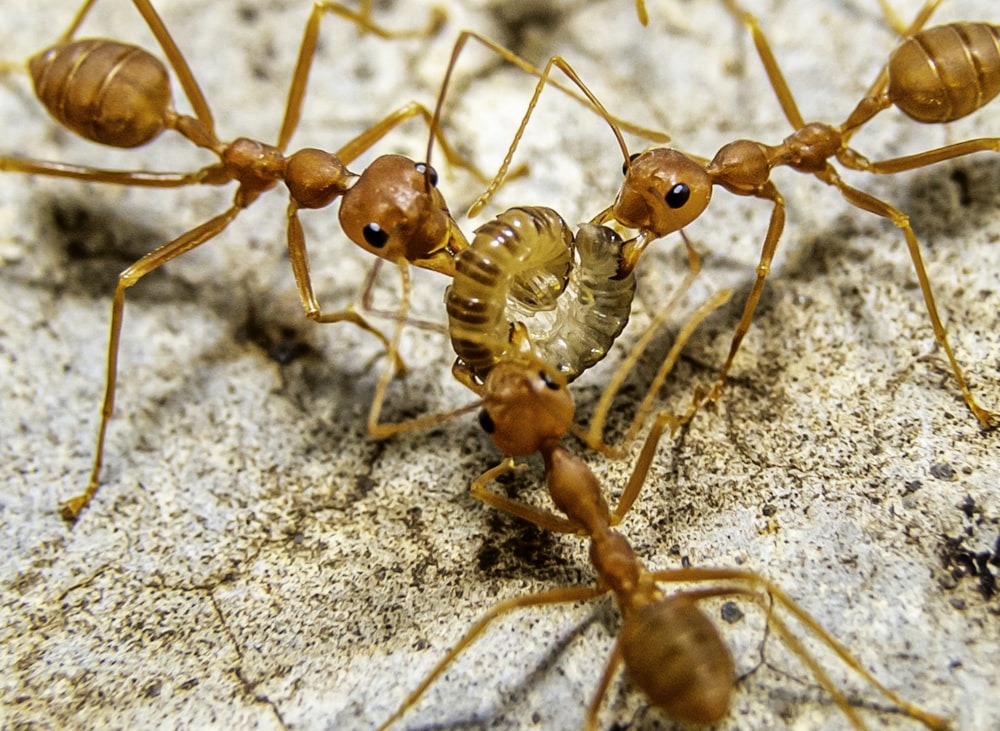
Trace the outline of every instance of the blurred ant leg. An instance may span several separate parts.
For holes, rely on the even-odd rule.
[[[611,683],[623,661],[623,656],[620,638],[617,638],[607,661],[603,672],[587,710],[587,714],[584,727],[586,731],[598,731],[598,716],[600,709]]]
[[[96,0],[85,0],[78,10],[70,24],[58,40],[61,42],[71,41],[76,34],[80,26],[96,2]]]
[[[763,64],[773,90],[776,95],[786,117],[794,129],[801,129],[805,123],[781,70],[773,54],[765,35],[761,29],[755,16],[744,10],[733,0],[724,0],[724,4],[733,16],[747,28],[750,33],[761,61]]]
[[[73,522],[92,499],[99,486],[99,474],[102,463],[107,426],[113,410],[117,371],[117,364],[126,290],[135,284],[144,276],[170,261],[197,247],[216,236],[237,216],[242,207],[234,204],[228,210],[144,256],[121,273],[114,293],[106,365],[106,380],[92,470],[88,483],[83,493],[61,503],[61,513],[64,519]]]
[[[317,45],[319,29],[322,18],[327,13],[338,16],[352,22],[364,31],[371,32],[384,39],[427,37],[433,35],[441,26],[445,19],[444,11],[439,8],[433,8],[427,27],[416,30],[394,31],[383,28],[371,21],[371,2],[362,3],[359,11],[354,11],[336,2],[315,2],[312,8],[304,30],[299,49],[299,55],[289,88],[284,117],[276,144],[277,149],[284,151],[300,120],[302,105]],[[345,164],[349,164],[350,160],[344,160]]]
[[[914,20],[908,24],[895,12],[887,0],[878,0],[886,23],[902,38],[914,34],[921,30],[927,21],[943,0],[926,0]]]
[[[935,337],[945,352],[966,404],[984,429],[996,427],[1000,422],[1000,415],[984,408],[979,405],[968,386],[962,371],[954,355],[936,307],[929,278],[925,269],[916,236],[909,223],[908,217],[896,208],[881,200],[847,185],[831,168],[821,179],[837,188],[848,202],[858,207],[888,220],[903,231],[906,242],[924,299]]]
[[[808,613],[772,581],[756,573],[737,569],[695,568],[694,567],[651,572],[654,581],[668,583],[733,582],[744,585],[712,587],[708,589],[683,593],[696,600],[707,598],[742,594],[752,598],[763,606],[763,595],[767,595],[788,612],[847,666],[905,713],[929,728],[941,731],[951,728],[948,721],[905,700],[880,682],[837,640]],[[774,614],[772,609],[769,613],[768,621],[793,653],[800,657],[856,728],[866,728],[838,687],[782,619]]]
[[[565,587],[511,599],[498,603],[479,619],[458,642],[427,675],[418,687],[409,695],[392,716],[379,726],[377,731],[383,731],[397,721],[412,707],[418,702],[427,689],[469,645],[475,641],[495,620],[503,615],[522,608],[586,601],[601,595],[605,592],[596,588],[572,587]]]
[[[386,394],[394,373],[393,365],[396,361],[403,328],[406,324],[411,290],[411,281],[408,263],[404,260],[397,263],[402,283],[402,292],[400,306],[394,318],[395,322],[392,338],[388,345],[390,362],[383,370],[378,381],[370,408],[367,424],[369,435],[375,439],[384,439],[402,432],[429,428],[480,407],[482,402],[477,401],[449,412],[427,415],[403,422],[393,423],[380,423],[379,419]]]
[[[374,307],[374,289],[381,266],[385,260],[377,257],[366,277],[362,290],[361,303],[361,309],[365,312],[379,317],[393,320],[397,319],[397,312]],[[442,335],[448,335],[449,332],[447,326],[440,323],[407,317],[405,322],[409,326]]]
[[[636,0],[636,9],[638,18],[641,24],[645,26],[648,25],[649,18],[648,13],[645,6],[645,0]]]

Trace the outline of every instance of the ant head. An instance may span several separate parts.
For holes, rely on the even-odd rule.
[[[622,225],[651,233],[656,239],[679,230],[697,218],[709,204],[712,192],[712,180],[702,165],[676,150],[665,148],[655,148],[631,157],[624,167],[625,178],[612,210],[615,218]]]
[[[452,275],[454,271],[453,257],[457,250],[467,247],[467,243],[455,224],[442,196],[434,186],[438,175],[428,166],[399,155],[386,155],[375,160],[363,171],[355,184],[344,194],[339,214],[341,226],[350,239],[369,252],[389,261],[405,260],[415,265]]]
[[[634,683],[660,708],[670,716],[686,723],[705,725],[717,723],[725,716],[729,708],[735,674],[735,667],[731,656],[713,624],[691,599],[681,594],[646,604],[626,616],[619,639],[625,665]]]
[[[568,430],[573,420],[574,406],[565,377],[549,365],[534,357],[499,362],[487,375],[482,391],[483,409],[480,414],[480,422],[500,450],[508,456],[525,456],[538,452],[544,443],[561,438]]]

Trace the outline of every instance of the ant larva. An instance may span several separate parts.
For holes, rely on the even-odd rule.
[[[625,156],[624,181],[613,204],[593,218],[594,223],[614,222],[639,233],[624,245],[619,275],[631,273],[644,249],[654,240],[678,231],[699,218],[709,204],[714,186],[721,186],[729,192],[771,202],[772,210],[753,284],[731,342],[730,349],[708,398],[717,400],[759,302],[785,222],[785,201],[770,176],[774,167],[787,166],[837,188],[848,203],[888,220],[903,232],[937,342],[942,346],[967,406],[985,430],[997,426],[998,416],[978,404],[954,355],[937,309],[917,239],[906,215],[888,203],[845,183],[830,160],[834,159],[848,169],[877,174],[893,174],[978,152],[1000,150],[1000,138],[978,138],[893,159],[871,161],[849,146],[850,138],[878,113],[894,105],[916,122],[937,123],[954,121],[983,107],[1000,92],[1000,27],[984,22],[966,22],[923,28],[941,0],[927,0],[909,26],[901,29],[884,0],[880,3],[887,18],[905,36],[855,109],[840,126],[805,122],[756,18],[738,7],[735,0],[724,0],[727,8],[748,28],[784,114],[795,131],[776,146],[740,139],[722,147],[711,161],[670,148],[656,148],[630,155],[618,130],[614,131]],[[496,178],[470,209],[471,216],[484,206],[501,183],[546,79],[541,79]],[[578,87],[586,89],[577,76],[566,72]]]
[[[504,340],[512,327],[525,327],[534,347],[571,380],[604,358],[629,319],[635,287],[634,276],[616,276],[624,242],[612,229],[585,223],[577,233],[550,207],[520,206],[508,210],[475,230],[475,254],[467,247],[455,255],[454,283],[448,290],[445,300],[449,315],[449,331],[458,359],[452,374],[472,389],[482,384],[482,374],[505,355],[494,351],[493,344]],[[526,73],[546,80],[550,70],[537,68],[499,44],[474,31],[463,30],[456,39],[429,127],[437,131],[448,88],[460,53],[471,38]],[[441,415],[432,415],[394,424],[377,422],[392,373],[384,372],[369,413],[368,431],[378,439],[438,422]],[[667,141],[666,135],[611,116],[589,90],[579,83],[583,98],[566,86],[551,80],[547,81],[582,104],[594,106],[603,117],[611,119],[614,130],[626,129],[652,141]],[[393,353],[398,346],[403,320],[399,317],[390,348]],[[430,135],[425,160],[431,161],[435,137]]]
[[[217,137],[212,113],[186,60],[149,0],[132,1],[158,42],[193,109],[193,116],[179,113],[172,107],[169,70],[154,55],[137,46],[105,38],[76,39],[78,29],[97,0],[86,0],[58,41],[27,60],[37,98],[59,123],[87,140],[114,147],[131,148],[146,144],[168,128],[219,157],[219,161],[188,173],[112,170],[22,158],[0,157],[0,170],[119,185],[160,188],[238,183],[230,208],[140,258],[120,274],[113,298],[103,401],[91,472],[85,491],[61,504],[64,519],[75,520],[98,490],[108,422],[113,411],[119,347],[126,291],[153,270],[214,238],[262,194],[282,182],[288,188],[287,250],[305,316],[320,323],[351,322],[376,336],[390,349],[388,370],[402,365],[386,337],[351,308],[328,313],[321,308],[313,290],[299,209],[322,209],[340,197],[339,224],[348,237],[367,251],[398,265],[402,282],[402,303],[397,317],[405,320],[410,286],[408,264],[450,274],[453,254],[467,245],[436,186],[436,174],[430,166],[395,154],[378,157],[359,175],[345,167],[404,121],[419,115],[430,125],[432,116],[423,105],[411,101],[354,138],[334,153],[308,148],[286,155],[285,151],[298,124],[323,15],[334,14],[384,38],[432,35],[444,20],[442,12],[435,9],[426,28],[414,31],[389,31],[371,22],[370,3],[363,3],[359,12],[333,2],[315,2],[304,30],[278,136],[273,145],[242,137],[226,144]],[[476,171],[453,151],[439,130],[431,126],[431,138],[437,137],[449,162]]]

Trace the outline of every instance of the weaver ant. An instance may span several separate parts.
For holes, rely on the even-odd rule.
[[[850,138],[877,114],[893,105],[917,122],[952,122],[981,108],[1000,92],[1000,26],[982,22],[966,22],[923,28],[941,0],[927,0],[909,26],[901,30],[904,37],[854,110],[840,126],[805,122],[756,18],[738,7],[735,0],[724,0],[726,6],[749,30],[782,110],[796,132],[774,147],[750,140],[738,140],[722,147],[711,161],[670,148],[656,148],[630,155],[619,131],[614,130],[625,157],[625,179],[612,205],[593,218],[594,224],[613,222],[639,232],[624,245],[619,277],[631,272],[648,244],[693,222],[707,209],[715,185],[735,194],[770,201],[772,210],[753,284],[721,371],[708,397],[717,400],[758,304],[785,222],[785,202],[771,178],[771,170],[782,165],[813,176],[838,189],[847,202],[890,221],[903,232],[937,342],[943,348],[967,406],[984,429],[997,426],[998,415],[980,406],[969,388],[941,323],[917,240],[906,215],[893,206],[844,182],[830,159],[850,169],[877,174],[899,173],[977,152],[1000,150],[1000,138],[979,138],[897,158],[873,162],[849,146]],[[542,77],[495,180],[470,208],[470,216],[482,208],[500,185],[547,78]],[[559,61],[559,65],[581,89],[587,87]],[[899,25],[883,0],[882,7],[891,24]]]
[[[746,570],[701,568],[650,571],[640,561],[626,538],[614,529],[635,502],[666,426],[676,429],[685,419],[663,412],[656,417],[615,511],[610,510],[597,477],[586,463],[561,444],[563,436],[572,429],[574,408],[564,375],[532,353],[523,330],[513,338],[521,344],[520,352],[492,365],[481,388],[480,423],[506,458],[472,483],[472,494],[486,503],[549,530],[586,536],[590,539],[590,558],[598,577],[596,586],[559,588],[502,601],[482,616],[438,663],[379,730],[387,728],[418,702],[425,691],[499,616],[527,607],[586,601],[612,592],[623,617],[623,626],[587,711],[585,728],[596,729],[598,713],[616,671],[623,663],[632,679],[653,704],[672,717],[687,723],[714,724],[727,716],[734,687],[734,662],[718,631],[698,604],[707,599],[744,596],[766,606],[767,598],[822,643],[844,663],[909,716],[932,729],[948,729],[947,720],[922,710],[885,687],[811,616],[768,579]],[[544,461],[547,489],[561,515],[496,493],[486,487],[492,480],[515,468],[514,457],[540,453]],[[856,729],[866,728],[863,720],[816,658],[807,650],[786,619],[771,608],[768,614],[769,627],[805,664]],[[691,329],[729,295],[724,293],[705,304],[688,323]],[[663,582],[704,585],[668,594],[659,587]],[[688,334],[680,334],[674,347],[683,347]],[[497,350],[506,351],[509,345],[501,340]]]
[[[61,504],[64,519],[75,520],[97,492],[108,423],[113,410],[119,347],[126,291],[149,273],[215,237],[263,193],[284,182],[290,197],[287,213],[287,247],[301,303],[308,318],[322,323],[348,321],[377,336],[389,348],[389,340],[351,308],[328,313],[321,308],[313,290],[299,209],[323,208],[340,197],[340,227],[360,247],[398,266],[402,280],[401,319],[405,319],[410,287],[409,263],[450,275],[453,255],[467,245],[436,188],[436,174],[430,166],[395,154],[378,157],[359,175],[345,167],[402,122],[419,115],[430,125],[431,113],[417,101],[404,105],[332,153],[308,147],[286,156],[285,151],[297,127],[323,15],[332,14],[349,20],[365,30],[386,38],[432,35],[444,20],[441,11],[434,11],[426,28],[415,31],[390,32],[370,21],[370,2],[357,12],[334,2],[315,2],[305,27],[277,141],[273,145],[242,137],[226,144],[217,137],[213,115],[189,65],[149,0],[132,0],[155,37],[194,112],[193,117],[173,110],[168,69],[154,55],[137,46],[105,38],[75,39],[78,29],[97,0],[86,0],[58,41],[27,60],[37,97],[60,124],[88,140],[113,147],[132,148],[146,144],[168,128],[219,157],[219,161],[186,174],[103,169],[20,158],[0,157],[0,170],[119,185],[161,188],[238,183],[230,208],[140,258],[120,274],[113,298],[104,395],[91,473],[85,491]],[[448,161],[476,172],[452,150],[438,128],[431,126],[431,138],[438,137]],[[395,349],[389,355],[401,367]],[[372,276],[365,288],[366,296],[372,285]]]

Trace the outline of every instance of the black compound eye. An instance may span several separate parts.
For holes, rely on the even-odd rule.
[[[438,175],[435,169],[429,166],[425,163],[416,163],[415,168],[418,173],[422,175],[426,174],[429,181],[432,187],[436,187],[438,180]]]
[[[683,183],[678,183],[673,186],[669,192],[665,195],[664,200],[670,208],[675,209],[682,207],[688,200],[690,196],[690,189],[688,185]]]
[[[547,388],[551,390],[558,390],[560,387],[558,383],[545,371],[540,371],[539,376]]]
[[[363,236],[366,242],[371,246],[378,249],[384,247],[390,235],[377,224],[373,222],[366,225],[363,230]]]
[[[622,175],[627,175],[630,163],[634,162],[637,157],[639,157],[640,153],[633,153],[629,158],[627,162],[623,163],[622,170]]]
[[[491,435],[496,431],[496,427],[494,422],[486,410],[482,408],[478,415],[478,420],[480,425],[487,434]]]

